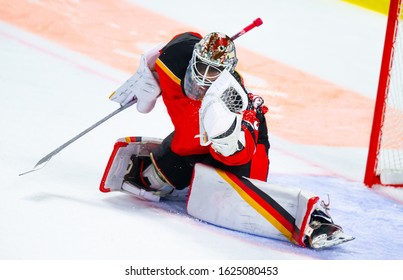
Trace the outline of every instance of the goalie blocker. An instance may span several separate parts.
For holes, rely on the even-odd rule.
[[[311,193],[295,188],[286,187],[268,183],[263,181],[236,176],[228,172],[199,163],[195,165],[191,184],[184,199],[187,199],[187,211],[189,215],[215,225],[259,236],[289,241],[303,247],[309,246],[315,248],[327,247],[339,244],[354,239],[344,234],[340,227],[334,225],[330,217],[317,209],[319,197]],[[139,172],[145,168],[144,166],[130,166],[132,156],[139,157],[147,164],[151,163],[150,155],[162,141],[161,139],[144,137],[125,137],[117,140],[105,170],[100,186],[101,192],[120,191],[132,194],[141,199],[153,201],[159,201],[160,197],[157,191],[125,181],[125,176],[131,168],[140,168]],[[324,224],[331,227],[331,233],[312,235],[315,229],[311,227],[311,216],[314,211],[325,220]]]

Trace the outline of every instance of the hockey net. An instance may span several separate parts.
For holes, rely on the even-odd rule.
[[[364,183],[370,187],[374,185],[387,185],[403,187],[403,39],[402,0],[391,0],[390,6],[381,68],[373,122]]]

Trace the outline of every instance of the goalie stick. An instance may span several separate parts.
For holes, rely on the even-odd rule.
[[[38,161],[34,167],[30,170],[19,174],[21,176],[38,170],[43,168],[50,160],[54,156],[71,144],[95,128],[110,118],[129,107],[136,103],[138,99],[135,99],[130,102],[123,106],[122,106],[111,113],[91,126],[86,129],[57,148],[48,154]],[[238,38],[248,32],[252,29],[259,26],[263,24],[262,18],[256,18],[253,22],[231,37],[231,40],[234,40]]]
[[[259,26],[263,24],[263,22],[261,18],[258,18],[254,20],[254,21],[239,32],[232,36],[231,39],[233,41],[239,37],[243,35],[252,29]]]
[[[91,126],[86,129],[57,148],[48,154],[38,161],[36,165],[31,170],[24,172],[18,175],[20,176],[33,172],[42,168],[49,162],[52,157],[77,140],[101,124],[115,115],[121,112],[137,102],[136,98],[130,102],[123,106],[122,106],[111,113]]]

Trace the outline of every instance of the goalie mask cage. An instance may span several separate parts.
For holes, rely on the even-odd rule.
[[[402,5],[402,0],[391,0],[389,10],[383,54],[377,94],[372,128],[367,161],[364,183],[369,187],[376,185],[403,187],[403,38]]]

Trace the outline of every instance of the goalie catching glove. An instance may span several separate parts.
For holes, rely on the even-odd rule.
[[[203,146],[211,145],[216,152],[225,156],[229,156],[242,149],[245,145],[245,135],[241,128],[243,112],[247,107],[248,103],[247,93],[245,91],[232,74],[225,69],[216,81],[214,81],[207,91],[203,99],[199,113],[200,123],[200,144]]]
[[[159,51],[163,45],[159,44],[141,56],[139,67],[135,74],[131,77],[114,92],[110,95],[109,99],[118,103],[123,106],[134,100],[137,100],[137,110],[142,113],[148,113],[154,108],[156,101],[161,92],[158,81],[150,69],[154,69],[155,63],[159,55]]]

